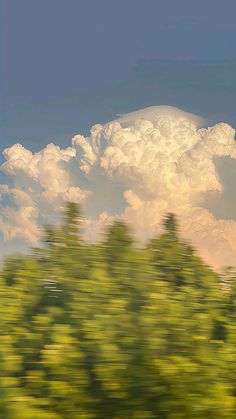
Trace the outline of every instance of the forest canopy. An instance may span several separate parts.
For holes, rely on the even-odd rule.
[[[236,418],[236,287],[233,273],[229,270],[223,275],[219,275],[203,263],[191,246],[179,239],[177,220],[173,214],[167,215],[163,222],[165,230],[161,236],[152,240],[142,249],[136,248],[133,237],[125,223],[118,221],[109,227],[102,242],[95,244],[87,243],[80,233],[81,210],[76,204],[68,203],[60,227],[45,226],[44,247],[32,249],[31,255],[16,255],[6,258],[0,273],[0,418],[9,419],[167,419],[201,419]]]

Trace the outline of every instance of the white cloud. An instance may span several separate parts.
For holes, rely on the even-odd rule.
[[[217,218],[214,207],[208,208],[207,199],[208,194],[216,193],[219,198],[224,191],[225,185],[215,163],[216,158],[234,159],[236,166],[236,149],[234,140],[235,130],[227,124],[221,123],[209,128],[200,128],[202,120],[194,115],[169,107],[153,107],[130,114],[104,125],[94,125],[88,138],[77,134],[72,140],[72,146],[63,150],[52,143],[35,155],[18,144],[4,151],[5,162],[1,169],[9,176],[12,186],[2,186],[0,192],[2,199],[2,208],[0,214],[0,227],[6,239],[22,238],[33,244],[39,239],[41,225],[56,218],[63,202],[68,200],[82,203],[85,209],[87,236],[92,238],[100,234],[103,225],[112,221],[116,217],[122,217],[130,223],[138,238],[144,241],[161,232],[161,224],[164,213],[171,211],[176,213],[180,222],[181,234],[193,242],[207,261],[216,266],[234,263],[236,255],[236,220]],[[4,205],[6,198],[12,203]]]
[[[0,190],[2,205],[0,216],[0,229],[2,232],[5,240],[11,240],[17,238],[21,238],[31,244],[36,244],[40,238],[40,228],[42,224],[55,221],[63,202],[70,200],[79,203],[83,201],[90,193],[89,191],[81,190],[79,186],[73,186],[69,165],[70,160],[75,156],[75,149],[70,147],[64,150],[54,144],[50,144],[41,151],[34,154],[27,150],[19,144],[17,144],[3,151],[6,162],[2,165],[1,170],[10,177],[14,186],[1,185]],[[7,198],[8,204],[4,204]]]

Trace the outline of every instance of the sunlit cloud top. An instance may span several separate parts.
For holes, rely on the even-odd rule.
[[[216,267],[234,264],[236,255],[236,221],[228,217],[220,218],[216,215],[213,200],[209,206],[209,196],[220,197],[224,192],[225,186],[221,176],[227,169],[227,162],[236,162],[235,131],[229,124],[220,123],[208,128],[202,128],[205,124],[204,119],[169,106],[154,106],[122,116],[107,124],[93,126],[88,137],[79,134],[74,137],[68,147],[63,149],[54,144],[50,144],[41,151],[34,153],[18,144],[4,150],[5,163],[0,167],[9,179],[8,183],[0,186],[1,207],[0,218],[0,229],[5,241],[22,240],[30,245],[39,243],[41,235],[41,228],[44,224],[58,221],[59,213],[65,201],[73,201],[82,205],[85,217],[84,221],[85,235],[92,240],[99,239],[105,226],[118,217],[126,220],[135,233],[138,241],[145,242],[152,237],[161,233],[161,222],[166,212],[175,212],[179,220],[181,236],[192,242],[206,261]],[[218,163],[219,159],[223,161],[220,174]]]

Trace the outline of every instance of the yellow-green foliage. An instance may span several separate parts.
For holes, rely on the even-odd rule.
[[[165,221],[166,232],[159,238],[152,241],[143,249],[136,249],[131,236],[125,224],[117,222],[110,228],[103,242],[97,245],[92,245],[83,241],[78,233],[79,211],[75,204],[68,204],[62,226],[58,229],[51,227],[45,228],[45,246],[41,249],[34,249],[31,256],[20,255],[6,259],[0,275],[0,418],[7,419],[159,419],[201,419],[236,418],[236,290],[233,279],[225,292],[219,276],[203,264],[190,246],[180,241],[174,217],[170,214]]]

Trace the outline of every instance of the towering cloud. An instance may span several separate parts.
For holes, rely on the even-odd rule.
[[[8,185],[1,185],[0,194],[1,199],[0,228],[6,241],[20,238],[34,245],[39,240],[42,224],[57,221],[59,211],[64,202],[69,200],[83,204],[86,219],[84,220],[86,235],[93,239],[98,237],[104,226],[118,216],[124,218],[135,232],[138,240],[145,241],[161,232],[161,221],[166,212],[175,212],[179,219],[181,235],[195,245],[207,262],[217,267],[236,264],[236,199],[227,199],[225,191],[230,189],[226,181],[229,166],[235,168],[236,177],[236,150],[234,138],[235,130],[227,124],[221,123],[206,129],[201,127],[204,121],[191,114],[169,107],[152,107],[139,111],[130,113],[107,124],[92,126],[89,138],[78,134],[72,140],[72,146],[64,150],[51,143],[43,150],[34,154],[17,144],[3,152],[6,161],[0,169],[9,176],[10,181]],[[218,214],[223,202],[230,207]],[[234,194],[233,181],[230,191]]]

